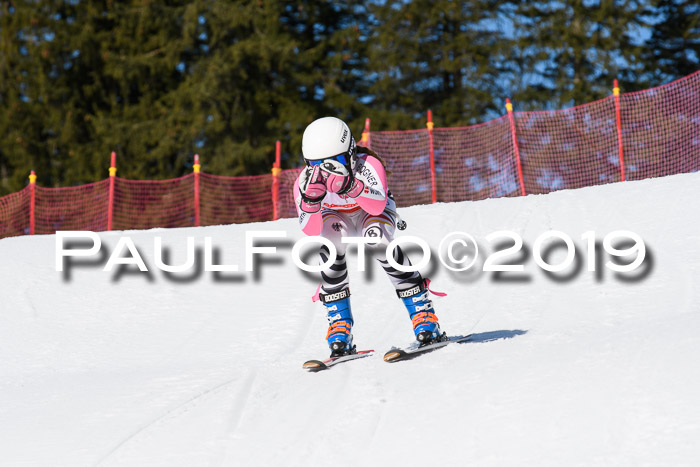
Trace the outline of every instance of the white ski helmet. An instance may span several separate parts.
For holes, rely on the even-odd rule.
[[[308,161],[320,160],[341,155],[345,155],[348,160],[348,164],[354,163],[355,150],[355,141],[347,124],[343,121],[335,117],[324,117],[314,121],[308,125],[304,132],[302,140],[302,151],[304,159]]]

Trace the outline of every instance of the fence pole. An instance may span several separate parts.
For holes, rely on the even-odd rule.
[[[429,136],[430,156],[431,185],[432,199],[432,203],[436,203],[436,179],[435,170],[434,149],[433,132],[434,124],[432,120],[432,111],[429,109],[427,112],[427,121],[426,125],[428,129]]]
[[[513,114],[513,107],[511,102],[509,98],[506,98],[506,108],[509,120],[516,161],[518,172],[519,182],[522,196],[526,196],[526,190],[525,190],[522,166],[518,144],[517,139],[515,126]]]
[[[111,231],[113,227],[113,217],[114,195],[114,191],[115,179],[117,170],[116,165],[116,153],[113,151],[111,154],[111,162],[109,170],[109,175],[110,179],[109,186],[108,211],[108,221],[107,230]]]
[[[194,177],[194,210],[195,214],[194,219],[194,226],[199,228],[200,224],[200,183],[199,176],[201,168],[200,162],[198,154],[194,154],[194,159],[193,169]]]
[[[364,129],[362,133],[361,142],[364,146],[365,147],[370,148],[371,143],[370,136],[370,118],[366,118],[365,121]]]
[[[32,170],[29,176],[30,188],[30,208],[29,231],[30,236],[35,234],[35,193],[36,179],[37,177],[34,170]]]
[[[618,142],[618,150],[620,165],[621,177],[621,181],[625,181],[625,169],[623,151],[623,145],[621,127],[620,95],[620,90],[618,84],[618,80],[615,78],[613,92],[615,105],[616,115],[617,134]]]
[[[272,174],[273,178],[272,183],[272,192],[273,214],[273,220],[279,219],[279,213],[278,209],[279,199],[279,178],[281,171],[281,144],[279,140],[277,140],[275,146],[275,161],[272,168]]]

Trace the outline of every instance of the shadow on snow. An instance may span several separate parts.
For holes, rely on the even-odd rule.
[[[489,342],[503,339],[509,339],[526,334],[529,331],[523,330],[499,330],[497,331],[492,331],[479,333],[475,333],[471,334],[471,338],[466,342],[477,343]]]

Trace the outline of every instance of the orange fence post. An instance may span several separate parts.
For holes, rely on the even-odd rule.
[[[36,179],[37,177],[34,170],[32,170],[29,176],[30,188],[30,208],[29,231],[30,236],[35,234],[35,193]]]
[[[273,179],[272,182],[272,192],[273,214],[273,220],[279,219],[278,205],[279,203],[279,178],[281,171],[281,144],[279,140],[277,140],[275,146],[275,161],[273,165],[272,172]]]
[[[195,210],[194,224],[195,228],[200,226],[200,189],[199,176],[201,168],[200,162],[198,154],[194,154],[194,159],[193,169],[194,177],[194,212]]]
[[[371,143],[370,138],[370,118],[366,118],[365,121],[364,129],[362,133],[361,140],[360,142],[364,145],[364,147],[370,148]]]
[[[520,187],[522,196],[526,196],[526,190],[525,190],[522,166],[519,150],[517,139],[515,126],[513,114],[513,107],[511,102],[509,98],[506,98],[506,108],[509,120],[511,130],[512,140],[514,148],[514,151],[518,173]]]
[[[625,171],[623,151],[623,145],[621,127],[620,97],[620,90],[618,84],[618,80],[615,78],[613,92],[615,105],[616,117],[617,132],[618,144],[618,150],[620,165],[621,177],[621,181],[625,181]]]
[[[426,125],[428,129],[429,137],[430,170],[431,174],[431,181],[432,203],[436,203],[436,179],[435,170],[434,149],[433,132],[434,124],[432,120],[432,111],[428,109],[427,114],[427,121]]]
[[[116,153],[113,151],[111,154],[111,164],[109,170],[110,183],[109,184],[108,212],[108,221],[107,230],[111,232],[113,225],[113,216],[114,194],[114,187],[116,174],[117,170],[116,165]]]

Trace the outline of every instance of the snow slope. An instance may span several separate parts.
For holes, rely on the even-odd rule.
[[[415,207],[400,210],[409,227],[403,234],[425,238],[435,251],[441,239],[453,230],[470,232],[483,250],[473,272],[452,273],[433,259],[427,269],[435,289],[448,292],[448,297],[434,299],[443,328],[451,334],[475,333],[472,343],[452,346],[409,362],[385,364],[380,356],[393,345],[407,345],[413,338],[409,319],[376,261],[368,262],[368,272],[357,272],[356,258],[350,254],[356,344],[377,350],[377,355],[313,375],[300,369],[304,360],[325,356],[326,319],[320,305],[309,301],[318,281],[298,270],[291,261],[291,244],[301,237],[295,220],[201,228],[101,233],[105,255],[87,265],[83,258],[65,273],[55,271],[55,235],[0,239],[0,466],[71,466],[416,465],[440,461],[439,465],[595,466],[700,465],[700,292],[700,173],[534,196]],[[278,255],[266,255],[255,273],[164,273],[154,267],[154,237],[161,236],[171,253],[170,265],[184,261],[187,236],[195,237],[199,266],[205,237],[211,237],[220,263],[244,265],[245,231],[287,231],[287,238],[267,243],[278,247]],[[602,265],[609,258],[604,253],[595,273],[587,271],[585,231],[595,231],[597,240],[620,228],[642,236],[649,253],[639,273],[617,275]],[[554,228],[573,237],[582,267],[549,277],[531,259],[536,237]],[[499,274],[479,271],[488,248],[487,234],[510,229],[523,237],[527,252],[508,257],[525,264],[525,272]],[[102,272],[106,257],[123,235],[132,238],[151,272],[143,273],[134,268]],[[556,264],[565,254],[557,248],[549,261]]]

